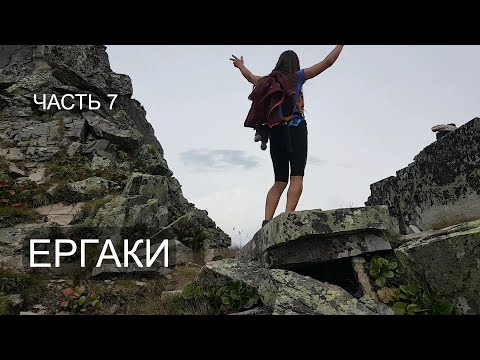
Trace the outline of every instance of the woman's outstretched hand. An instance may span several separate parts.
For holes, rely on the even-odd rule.
[[[238,68],[243,76],[246,77],[244,78],[255,86],[260,78],[261,77],[252,74],[250,70],[245,67],[243,57],[242,55],[239,59],[237,56],[233,55],[230,59],[233,63],[234,67]]]
[[[233,56],[229,59],[233,62],[233,65],[237,68],[239,68],[245,65],[244,64],[243,56],[242,56],[239,58],[234,55],[231,55]]]

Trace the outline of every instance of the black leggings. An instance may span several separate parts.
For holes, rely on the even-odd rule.
[[[307,159],[308,141],[308,133],[306,121],[302,121],[297,127],[287,126],[282,124],[272,127],[270,135],[270,150],[275,176],[275,181],[288,183],[289,176],[304,176]],[[291,169],[289,175],[289,164]]]

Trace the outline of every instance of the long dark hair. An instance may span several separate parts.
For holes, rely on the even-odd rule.
[[[295,52],[291,50],[287,50],[281,54],[275,67],[272,71],[268,76],[273,77],[280,74],[290,76],[296,79],[296,74],[300,69],[300,62],[298,56]]]
[[[260,81],[267,81],[267,79],[272,79],[276,80],[278,75],[282,75],[290,77],[293,81],[297,81],[297,73],[300,69],[300,62],[297,54],[292,50],[287,50],[282,53],[279,58],[275,67],[270,74],[265,76],[260,79]]]

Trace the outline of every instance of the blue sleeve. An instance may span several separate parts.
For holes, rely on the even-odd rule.
[[[305,82],[305,78],[304,69],[302,69],[298,71],[297,74],[299,81],[300,85],[303,85]]]

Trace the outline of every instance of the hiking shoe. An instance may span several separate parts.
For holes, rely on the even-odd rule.
[[[255,134],[254,141],[257,142],[261,141],[261,139],[262,139],[260,134],[256,133],[258,134]]]
[[[267,148],[267,144],[264,142],[262,142],[261,146],[261,150],[265,151]]]

